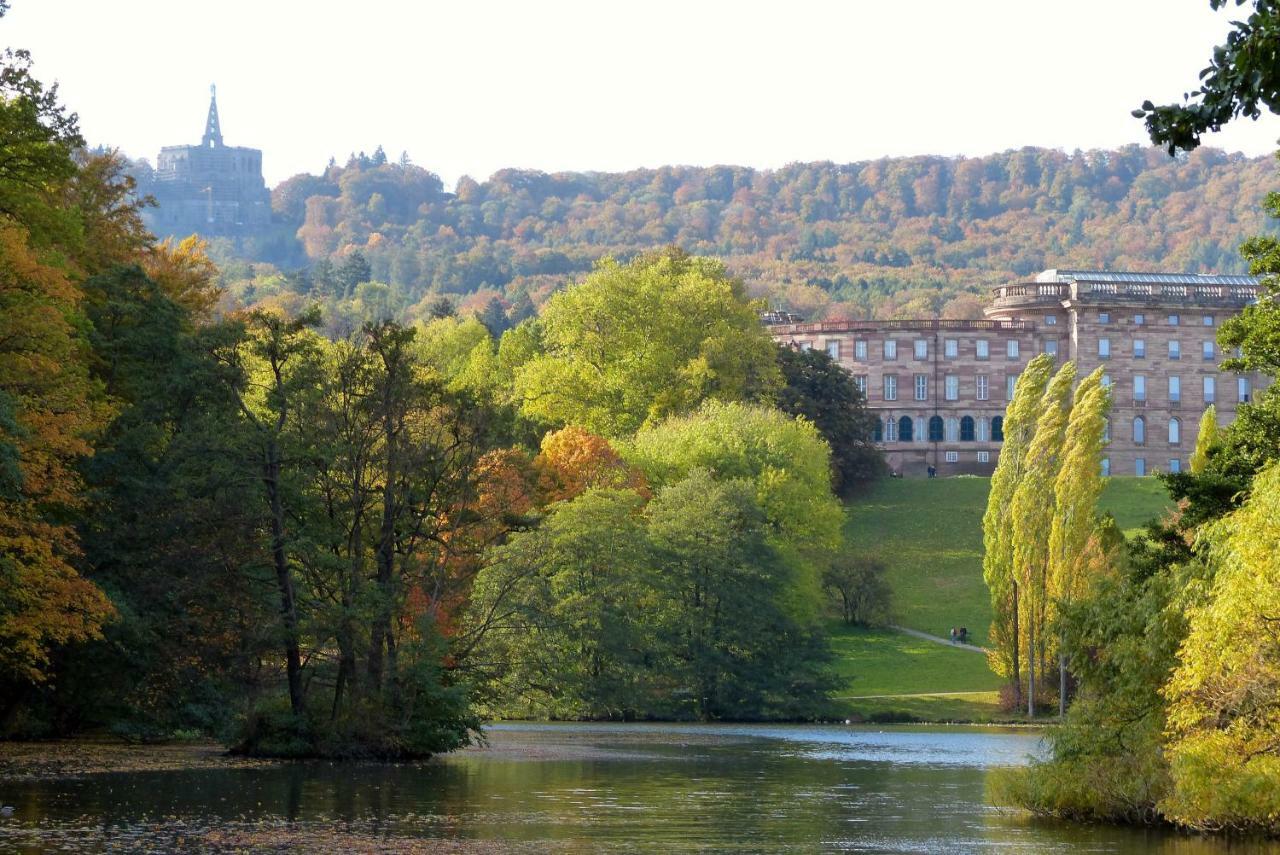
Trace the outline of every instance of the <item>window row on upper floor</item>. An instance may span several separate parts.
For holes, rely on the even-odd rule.
[[[827,354],[834,360],[850,358],[856,361],[866,361],[870,358],[875,344],[876,355],[886,361],[898,360],[902,342],[896,339],[873,340],[867,339],[853,339],[851,352],[848,338],[827,338],[823,345]],[[962,354],[981,360],[990,359],[993,351],[1002,351],[1006,359],[1021,359],[1022,344],[1018,339],[1010,339],[997,343],[994,349],[989,339],[978,339],[973,341],[972,354],[969,353],[968,343],[958,339],[949,338],[942,341],[943,357],[949,359],[958,359]],[[930,340],[922,338],[910,339],[910,358],[920,362],[930,359]],[[801,349],[810,350],[813,343],[801,342]]]
[[[1201,400],[1206,405],[1218,402],[1217,379],[1215,375],[1203,375],[1201,379]],[[1132,376],[1132,400],[1136,403],[1144,403],[1148,401],[1148,378],[1141,374]],[[1182,378],[1176,375],[1166,377],[1167,399],[1168,403],[1180,403],[1183,399]],[[1236,377],[1236,403],[1247,403],[1251,401],[1252,389],[1250,379],[1246,377]],[[1101,379],[1104,386],[1111,387],[1113,383],[1109,375],[1104,374]]]
[[[1164,316],[1164,323],[1168,326],[1183,326],[1184,316],[1178,313],[1172,313]],[[1100,324],[1113,324],[1113,314],[1108,311],[1098,311],[1095,317],[1096,322]],[[1130,318],[1130,322],[1136,326],[1143,326],[1148,324],[1148,316],[1144,313],[1134,313]],[[1200,316],[1200,325],[1207,327],[1215,326],[1215,317],[1209,313]],[[1056,316],[1049,315],[1044,318],[1046,325],[1054,325],[1058,322]],[[1123,318],[1116,317],[1114,323],[1123,323]],[[1193,316],[1188,316],[1187,323],[1192,323]]]
[[[1111,338],[1101,337],[1096,340],[1094,349],[1097,357],[1104,360],[1121,355],[1118,350],[1113,348]],[[1200,351],[1201,359],[1207,361],[1213,361],[1220,355],[1215,341],[1210,339],[1200,341]],[[1129,354],[1136,359],[1145,359],[1149,355],[1145,339],[1129,339]],[[1171,360],[1181,360],[1183,355],[1182,342],[1176,338],[1166,341],[1165,356]]]

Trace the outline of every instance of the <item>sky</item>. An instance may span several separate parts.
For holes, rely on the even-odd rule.
[[[910,2],[782,0],[772,3],[683,0],[536,2],[397,0],[16,0],[0,25],[0,44],[30,49],[39,79],[59,82],[63,101],[79,113],[85,138],[153,161],[160,146],[200,142],[211,84],[215,82],[225,143],[261,148],[268,185],[381,144],[393,159],[403,152],[453,185],[464,174],[481,180],[501,168],[614,171],[671,164],[776,167],[796,161],[853,161],[914,154],[977,156],[1029,145],[1075,150],[1147,143],[1143,125],[1129,113],[1144,101],[1180,101],[1229,29],[1230,12],[1212,13],[1207,0],[921,0]],[[1268,116],[1257,123],[1241,118],[1205,144],[1254,155],[1272,152],[1280,135],[1280,117]]]

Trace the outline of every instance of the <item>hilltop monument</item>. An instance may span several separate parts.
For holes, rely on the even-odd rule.
[[[163,146],[147,189],[157,201],[159,207],[146,210],[145,217],[148,227],[158,236],[184,236],[195,233],[205,236],[242,236],[255,233],[269,225],[271,218],[270,196],[261,173],[262,151],[254,148],[224,145],[216,98],[216,87],[210,86],[211,95],[204,134],[199,145]]]

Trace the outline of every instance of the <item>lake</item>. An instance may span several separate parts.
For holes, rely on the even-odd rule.
[[[1041,747],[1035,732],[982,728],[806,726],[506,724],[489,728],[489,746],[424,763],[392,765],[315,762],[90,774],[75,778],[0,781],[0,803],[15,806],[14,815],[0,819],[0,852],[174,851],[281,851],[438,852],[558,851],[904,852],[1099,853],[1159,852],[1193,854],[1264,851],[1263,847],[1156,831],[1045,822],[987,806],[984,790],[990,768],[1021,764]]]

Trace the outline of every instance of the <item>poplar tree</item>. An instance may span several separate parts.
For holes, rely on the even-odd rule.
[[[1013,544],[1009,514],[1013,494],[1024,472],[1026,450],[1034,431],[1039,404],[1051,371],[1053,359],[1045,353],[1030,360],[1017,382],[1012,399],[1006,411],[1003,426],[1004,439],[997,465],[992,477],[987,508],[983,518],[984,557],[983,562],[984,579],[990,591],[993,616],[990,632],[992,646],[989,656],[993,670],[1010,678],[1015,693],[1020,693],[1018,638],[1018,583],[1013,564]]]
[[[1055,510],[1055,484],[1061,461],[1070,407],[1070,397],[1076,374],[1075,364],[1067,361],[1050,381],[1039,403],[1039,416],[1031,442],[1027,448],[1022,477],[1014,491],[1009,514],[1012,528],[1014,573],[1020,588],[1020,617],[1027,639],[1028,691],[1028,716],[1034,716],[1035,673],[1037,659],[1043,669],[1046,653],[1043,629],[1047,615],[1047,577],[1049,553],[1049,536]]]
[[[1067,424],[1061,454],[1061,464],[1054,483],[1055,511],[1052,516],[1048,545],[1047,591],[1050,608],[1071,601],[1082,593],[1089,556],[1088,544],[1098,528],[1097,505],[1102,489],[1101,460],[1107,414],[1110,408],[1110,392],[1101,382],[1103,370],[1099,367],[1078,385]],[[1066,670],[1064,652],[1059,644],[1060,697],[1059,712],[1065,716],[1066,696]]]
[[[1208,451],[1217,439],[1218,431],[1215,406],[1211,403],[1205,410],[1200,420],[1195,448],[1189,460],[1190,470],[1193,474],[1200,474],[1208,464]]]

